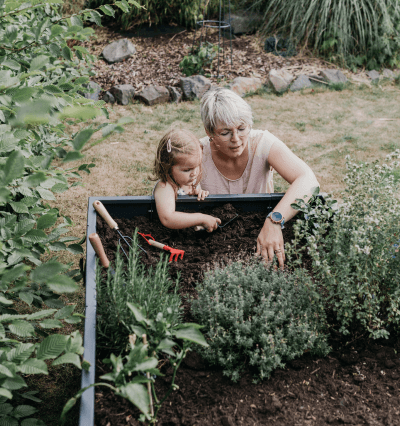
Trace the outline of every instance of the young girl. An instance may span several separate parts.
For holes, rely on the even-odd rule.
[[[187,130],[171,130],[161,140],[158,147],[155,162],[154,173],[159,180],[154,189],[154,195],[159,218],[163,225],[171,229],[181,229],[198,225],[203,227],[209,232],[214,231],[221,222],[221,220],[212,216],[200,213],[185,213],[176,211],[175,201],[178,195],[197,195],[197,200],[203,200],[210,193],[201,189],[200,184],[201,172],[202,150],[200,142],[196,136],[191,132]]]

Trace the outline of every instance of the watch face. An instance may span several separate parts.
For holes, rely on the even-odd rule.
[[[281,222],[283,218],[282,214],[278,212],[273,212],[271,216],[272,219],[277,222]]]

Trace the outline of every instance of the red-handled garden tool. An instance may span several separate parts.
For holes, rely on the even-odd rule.
[[[169,261],[170,262],[173,260],[178,261],[179,255],[181,259],[183,259],[184,251],[179,249],[172,248],[162,243],[155,241],[155,239],[149,234],[145,234],[137,232],[140,235],[151,245],[170,252],[170,256]]]

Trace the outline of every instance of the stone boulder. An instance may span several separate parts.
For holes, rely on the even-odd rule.
[[[181,90],[175,87],[171,86],[167,86],[170,96],[172,102],[178,103],[181,102],[182,98],[182,94]]]
[[[320,73],[324,80],[325,81],[329,83],[341,83],[343,84],[347,82],[347,78],[340,70],[332,69],[328,69],[326,70],[322,70],[321,73]]]
[[[145,88],[140,92],[136,94],[135,98],[148,105],[151,106],[156,104],[168,102],[170,99],[170,95],[168,89],[164,87],[160,86],[154,86],[152,85]]]
[[[124,105],[128,105],[133,99],[135,94],[135,91],[132,85],[128,84],[123,84],[125,85],[121,85],[113,86],[109,91],[113,96],[118,104]]]
[[[395,79],[396,75],[395,74],[392,70],[388,69],[384,69],[382,72],[382,78],[390,79],[391,80]]]
[[[287,71],[283,69],[272,69],[269,73],[268,77],[268,81],[271,86],[276,93],[282,93],[286,91],[289,87],[294,78],[294,76]]]
[[[102,100],[108,103],[114,104],[116,100],[115,100],[114,96],[109,92],[111,91],[106,91],[106,92],[103,97]]]
[[[310,88],[312,88],[314,85],[308,76],[304,75],[299,75],[293,83],[291,84],[290,89],[292,91],[299,91],[303,89]]]
[[[237,35],[244,34],[248,34],[256,32],[257,30],[263,22],[262,16],[256,14],[245,11],[241,11],[237,13],[230,15],[230,21],[228,18],[227,22],[231,24],[232,34]],[[229,27],[224,31],[229,32]]]
[[[85,85],[84,86],[90,90],[90,94],[89,92],[85,93],[82,93],[85,98],[93,100],[99,100],[99,96],[101,92],[101,87],[98,83],[90,81]]]
[[[212,85],[211,81],[205,77],[201,75],[195,75],[188,77],[184,77],[180,79],[180,86],[182,90],[184,100],[192,100],[196,98],[200,100],[204,93],[211,89]]]
[[[109,63],[113,63],[122,61],[136,53],[136,49],[134,45],[127,39],[121,39],[113,42],[108,45],[103,49],[102,54],[105,60]]]
[[[262,82],[260,78],[254,77],[236,77],[228,87],[230,89],[240,96],[243,97],[246,93],[250,92],[254,92],[262,87]]]
[[[380,78],[380,74],[376,70],[372,70],[367,72],[368,77],[373,81],[371,82],[378,82]]]

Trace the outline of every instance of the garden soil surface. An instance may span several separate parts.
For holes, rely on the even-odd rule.
[[[236,384],[224,376],[221,368],[208,366],[196,352],[189,353],[178,372],[175,382],[180,388],[173,392],[160,410],[157,424],[162,426],[185,425],[225,426],[242,425],[373,425],[400,426],[400,335],[392,333],[389,340],[370,340],[364,335],[356,333],[349,338],[332,330],[330,338],[331,351],[326,358],[315,358],[308,354],[287,363],[285,368],[275,370],[269,379],[257,384],[252,383],[256,373],[247,369]],[[239,212],[239,216],[224,228],[211,233],[191,229],[179,230],[168,230],[156,219],[137,217],[130,220],[116,219],[122,234],[130,236],[137,229],[141,233],[151,234],[156,240],[185,251],[183,259],[170,263],[172,277],[181,272],[180,290],[181,296],[196,295],[196,282],[201,280],[203,272],[218,264],[245,257],[255,252],[257,236],[265,219],[265,213],[244,213],[227,204],[207,212],[220,218],[223,225]],[[96,388],[95,426],[106,426],[139,425],[138,419],[139,413],[130,403],[101,388]],[[117,233],[113,231],[98,216],[97,229],[109,259],[114,260],[118,242]],[[165,361],[160,368],[166,377],[156,378],[157,395],[161,396],[166,392],[171,381],[172,367]],[[143,262],[153,264],[158,261],[160,250],[150,246],[139,236],[150,257],[141,253]],[[107,372],[109,368],[98,359],[97,366],[97,377]],[[290,243],[292,234],[290,221],[284,231],[284,240]],[[183,297],[185,309],[185,321],[195,321]]]

